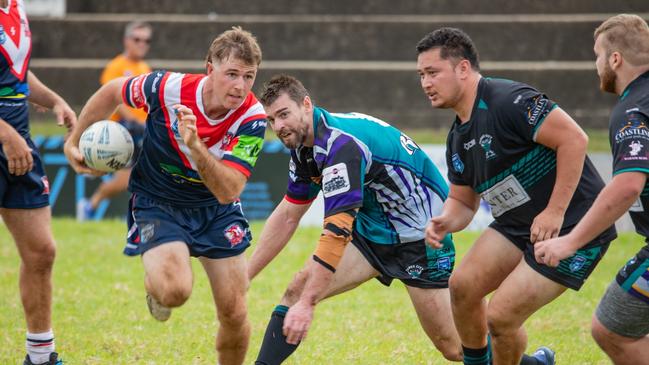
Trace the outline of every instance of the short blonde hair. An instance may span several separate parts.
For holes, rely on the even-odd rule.
[[[240,27],[233,27],[232,29],[222,33],[214,39],[207,53],[206,62],[211,63],[216,60],[220,62],[226,60],[230,57],[234,57],[244,62],[249,65],[259,66],[262,59],[262,53],[255,37],[249,32],[244,30]]]
[[[629,14],[619,14],[608,19],[601,24],[594,32],[594,38],[596,39],[601,35],[604,42],[603,44],[608,55],[615,51],[619,52],[626,61],[635,66],[644,65],[649,64],[649,27],[646,21],[637,15]]]

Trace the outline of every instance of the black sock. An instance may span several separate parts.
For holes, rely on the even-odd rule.
[[[463,363],[466,365],[490,365],[489,346],[484,347],[479,349],[473,349],[462,346],[463,352]]]
[[[537,359],[537,358],[524,354],[521,360],[520,365],[545,365]]]
[[[280,364],[285,360],[297,349],[298,345],[291,345],[286,342],[286,336],[283,335],[283,324],[285,316],[288,310],[288,307],[282,305],[278,305],[273,312],[265,333],[261,348],[258,355],[255,365],[276,365]]]

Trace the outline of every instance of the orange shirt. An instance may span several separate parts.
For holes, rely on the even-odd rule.
[[[128,77],[135,76],[151,72],[151,70],[147,63],[143,61],[132,61],[120,54],[109,62],[103,71],[100,78],[100,82],[102,85],[118,77]],[[139,122],[144,123],[148,114],[144,110],[128,107],[128,108]],[[119,115],[114,112],[110,119],[117,121],[120,119]]]

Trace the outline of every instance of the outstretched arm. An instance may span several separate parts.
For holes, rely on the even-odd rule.
[[[259,237],[257,245],[252,255],[248,265],[248,277],[251,280],[268,265],[273,258],[283,249],[293,235],[302,217],[312,204],[295,204],[283,199],[274,210],[266,222]]]

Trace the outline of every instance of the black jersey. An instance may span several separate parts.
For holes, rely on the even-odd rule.
[[[462,124],[457,118],[447,138],[447,154],[448,176],[451,184],[471,186],[491,206],[492,214],[498,223],[506,225],[530,225],[538,214],[545,209],[552,193],[556,178],[556,152],[535,142],[537,132],[546,117],[557,105],[545,95],[522,83],[501,79],[481,78],[470,121]],[[588,157],[584,164],[582,176],[564,217],[564,228],[576,224],[592,204],[604,184]]]
[[[633,171],[649,173],[649,71],[640,76],[630,83],[622,94],[611,115],[609,125],[609,135],[613,158],[613,175]],[[649,180],[638,201],[630,208],[629,212],[637,232],[645,238],[649,237],[649,215],[647,211],[649,207]]]

